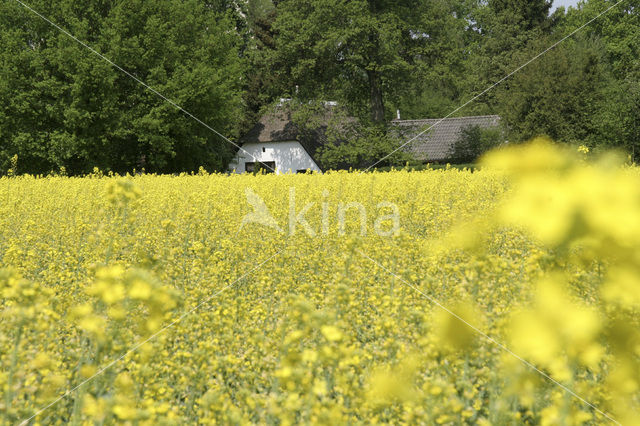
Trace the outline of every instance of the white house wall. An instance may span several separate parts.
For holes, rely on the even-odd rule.
[[[292,172],[294,173],[300,170],[304,170],[321,171],[318,166],[299,142],[295,141],[290,142],[252,143],[247,143],[242,145],[242,150],[239,150],[234,159],[230,165],[230,169],[235,169],[237,173],[244,173],[246,170],[245,164],[248,162],[275,162],[276,166],[276,174]]]

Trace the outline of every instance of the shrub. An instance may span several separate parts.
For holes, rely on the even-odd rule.
[[[477,125],[467,127],[462,130],[460,137],[452,147],[450,155],[452,162],[457,163],[469,163],[474,162],[484,153],[504,143],[504,137],[503,132],[499,127],[487,128],[483,128]]]

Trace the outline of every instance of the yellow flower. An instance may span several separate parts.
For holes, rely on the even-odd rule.
[[[604,299],[610,302],[629,310],[640,308],[640,270],[636,267],[631,267],[627,266],[623,267],[614,268],[610,271],[609,276],[601,291]]]
[[[89,315],[82,318],[78,321],[78,326],[82,329],[90,334],[100,341],[104,341],[105,337],[106,322],[104,318],[96,315]]]
[[[327,394],[327,385],[325,381],[316,379],[313,386],[312,390],[315,395],[319,396],[323,396]]]
[[[86,364],[81,367],[80,371],[80,375],[84,378],[88,378],[93,376],[98,370],[94,365]]]
[[[328,341],[333,342],[339,341],[343,338],[343,334],[342,333],[337,327],[328,325],[325,325],[321,327],[321,332],[322,334]]]
[[[531,144],[511,145],[487,156],[484,167],[471,173],[452,167],[415,172],[254,175],[200,174],[121,176],[97,171],[86,178],[17,176],[0,178],[0,250],[4,269],[0,269],[0,387],[5,391],[0,404],[9,423],[18,422],[134,348],[127,356],[34,419],[36,423],[242,424],[259,423],[377,424],[602,423],[607,419],[527,366],[475,332],[465,320],[622,423],[632,424],[638,416],[640,333],[637,326],[640,237],[640,171],[613,158],[591,159],[573,149],[539,140]],[[291,188],[295,188],[295,216],[308,205],[304,218],[317,235],[280,233],[263,226],[240,227],[247,210],[246,191],[250,187],[257,191],[279,225],[289,223]],[[389,236],[378,235],[382,216],[391,213],[397,205],[402,231]],[[361,204],[368,215],[361,228],[359,208],[348,211],[346,228],[339,225],[340,206]],[[452,309],[463,321],[441,310],[433,300]],[[137,347],[157,330],[170,323],[172,327]]]
[[[52,366],[52,361],[49,354],[43,353],[38,353],[32,362],[33,369],[34,368],[38,370],[44,369],[48,369]]]
[[[375,373],[370,377],[369,385],[368,398],[376,404],[391,404],[394,400],[409,401],[415,395],[411,387],[411,383],[407,383],[400,378],[388,371],[381,370]]]
[[[482,327],[481,320],[474,307],[469,303],[458,303],[450,308],[451,313],[439,308],[434,323],[434,331],[439,342],[444,350],[462,350],[468,348],[478,335],[477,329]]]
[[[118,419],[123,420],[134,420],[137,416],[137,410],[133,407],[127,404],[118,404],[113,407],[112,411],[116,415]]]
[[[105,400],[101,398],[96,399],[92,396],[88,394],[84,396],[83,405],[83,413],[92,418],[96,421],[100,421],[106,417],[107,411],[107,405]]]
[[[139,279],[135,279],[131,285],[129,289],[129,296],[134,299],[145,300],[149,299],[151,295],[152,291],[151,285],[146,282]]]

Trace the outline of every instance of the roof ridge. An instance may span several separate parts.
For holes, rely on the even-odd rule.
[[[459,117],[437,118],[411,119],[405,120],[399,120],[395,119],[390,122],[393,123],[406,123],[413,122],[436,121],[460,120],[474,118],[502,118],[498,115],[487,115],[469,116]]]

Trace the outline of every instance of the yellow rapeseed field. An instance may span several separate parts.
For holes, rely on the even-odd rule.
[[[611,157],[590,161],[585,149],[573,153],[541,141],[497,152],[486,157],[482,171],[441,170],[287,175],[104,176],[98,171],[88,177],[3,177],[0,181],[0,418],[4,424],[283,424],[311,423],[332,424],[409,423],[436,424],[635,424],[640,418],[640,172]]]

